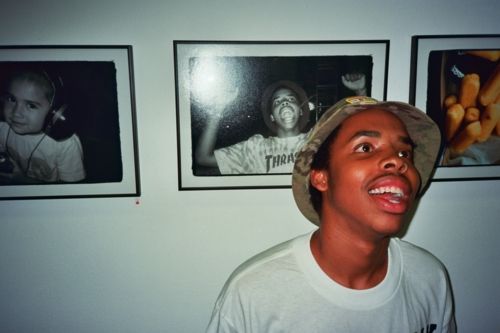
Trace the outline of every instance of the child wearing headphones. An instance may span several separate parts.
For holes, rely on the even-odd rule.
[[[0,167],[0,183],[7,184],[23,184],[46,183],[77,182],[85,179],[85,172],[83,164],[83,153],[81,143],[77,135],[72,132],[63,137],[53,135],[54,128],[59,127],[66,122],[68,117],[65,113],[67,105],[63,103],[57,103],[56,95],[61,94],[57,89],[62,90],[62,81],[59,77],[57,82],[51,78],[45,70],[37,68],[25,68],[15,72],[6,82],[1,98],[3,121],[0,121],[0,162],[4,167]]]

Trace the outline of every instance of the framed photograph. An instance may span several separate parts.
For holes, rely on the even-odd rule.
[[[443,135],[443,144],[437,170],[433,177],[434,181],[500,179],[500,35],[428,35],[412,37],[411,81],[410,88],[410,103],[423,110],[438,123]]]
[[[0,46],[0,85],[1,89],[0,138],[0,199],[76,198],[91,197],[140,196],[140,185],[135,110],[132,46]]]
[[[283,41],[279,42],[229,41],[173,41],[176,84],[179,190],[276,188],[291,188],[291,174],[296,153],[304,141],[308,131],[325,111],[343,97],[358,95],[366,95],[385,100],[386,95],[389,40],[355,41]]]

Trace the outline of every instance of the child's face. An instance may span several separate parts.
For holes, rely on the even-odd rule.
[[[42,131],[45,119],[50,109],[51,104],[47,96],[47,89],[41,84],[24,79],[14,79],[8,87],[7,92],[3,102],[3,112],[6,121],[17,134],[36,134]]]
[[[300,114],[301,110],[299,105],[299,101],[297,97],[294,92],[287,88],[279,88],[273,95],[271,99],[272,104],[272,108],[271,119],[276,122],[279,127],[286,130],[296,129],[300,118]]]

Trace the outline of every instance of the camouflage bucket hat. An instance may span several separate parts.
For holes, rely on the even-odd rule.
[[[425,190],[434,168],[441,144],[441,135],[437,124],[422,111],[411,105],[402,102],[378,101],[369,97],[357,96],[343,99],[326,111],[311,130],[296,158],[292,176],[292,190],[297,206],[304,216],[316,225],[320,225],[320,219],[311,202],[309,188],[309,175],[312,162],[319,148],[333,130],[339,126],[346,118],[360,111],[375,108],[390,111],[404,123],[411,138],[416,144],[414,152],[414,164],[420,175],[421,179],[420,196]]]

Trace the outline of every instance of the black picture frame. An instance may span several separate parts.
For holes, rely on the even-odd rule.
[[[439,126],[443,135],[443,142],[436,170],[432,180],[437,181],[485,180],[500,179],[500,136],[495,134],[495,129],[485,142],[476,141],[469,145],[461,145],[465,136],[459,137],[471,120],[467,117],[461,116],[458,129],[454,131],[448,116],[448,103],[455,104],[460,102],[462,80],[465,75],[475,75],[474,79],[479,88],[479,95],[489,79],[494,77],[500,68],[500,61],[496,54],[500,52],[500,35],[496,34],[472,35],[417,35],[412,37],[411,56],[410,97],[409,102],[427,113]],[[476,114],[480,114],[475,126],[487,128],[481,119],[488,105],[482,105],[478,97],[475,101]],[[464,115],[470,104],[464,101]],[[478,55],[477,51],[489,51]],[[451,100],[452,96],[456,97],[459,101]]]
[[[131,45],[15,45],[13,46],[0,46],[0,73],[3,101],[14,98],[8,96],[9,78],[27,69],[44,73],[56,92],[52,100],[64,98],[65,111],[63,120],[65,126],[72,126],[68,136],[72,139],[76,136],[80,141],[83,158],[84,178],[76,181],[67,181],[59,179],[37,179],[20,181],[4,178],[0,184],[0,200],[31,199],[51,199],[97,197],[138,197],[141,193],[137,137],[133,63],[133,49]],[[44,124],[40,138],[40,142],[51,140],[63,143],[67,138],[56,137],[53,125],[50,134]],[[1,112],[3,125],[8,126],[6,138],[15,136],[16,131],[9,127]],[[8,150],[8,141],[0,146]],[[38,149],[42,145],[38,145],[33,150],[31,156]],[[28,160],[27,164],[30,169],[32,160]],[[23,102],[18,98],[15,105]]]
[[[176,103],[178,149],[178,188],[182,190],[290,188],[291,184],[291,172],[271,173],[260,172],[250,173],[221,173],[219,168],[206,168],[197,164],[194,157],[195,147],[207,122],[208,112],[201,100],[203,96],[200,91],[200,85],[208,95],[205,103],[212,103],[233,95],[228,112],[223,113],[217,137],[215,149],[232,145],[245,140],[256,133],[265,137],[272,136],[263,119],[260,102],[264,91],[271,83],[280,80],[289,80],[298,84],[304,89],[309,101],[314,107],[310,115],[309,122],[304,131],[308,130],[327,108],[343,97],[354,95],[340,84],[341,76],[349,72],[364,72],[367,84],[367,94],[378,99],[386,99],[388,61],[390,40],[301,41],[223,41],[173,40],[175,71]],[[208,84],[205,82],[209,77],[217,81]],[[211,66],[215,63],[215,71]]]

